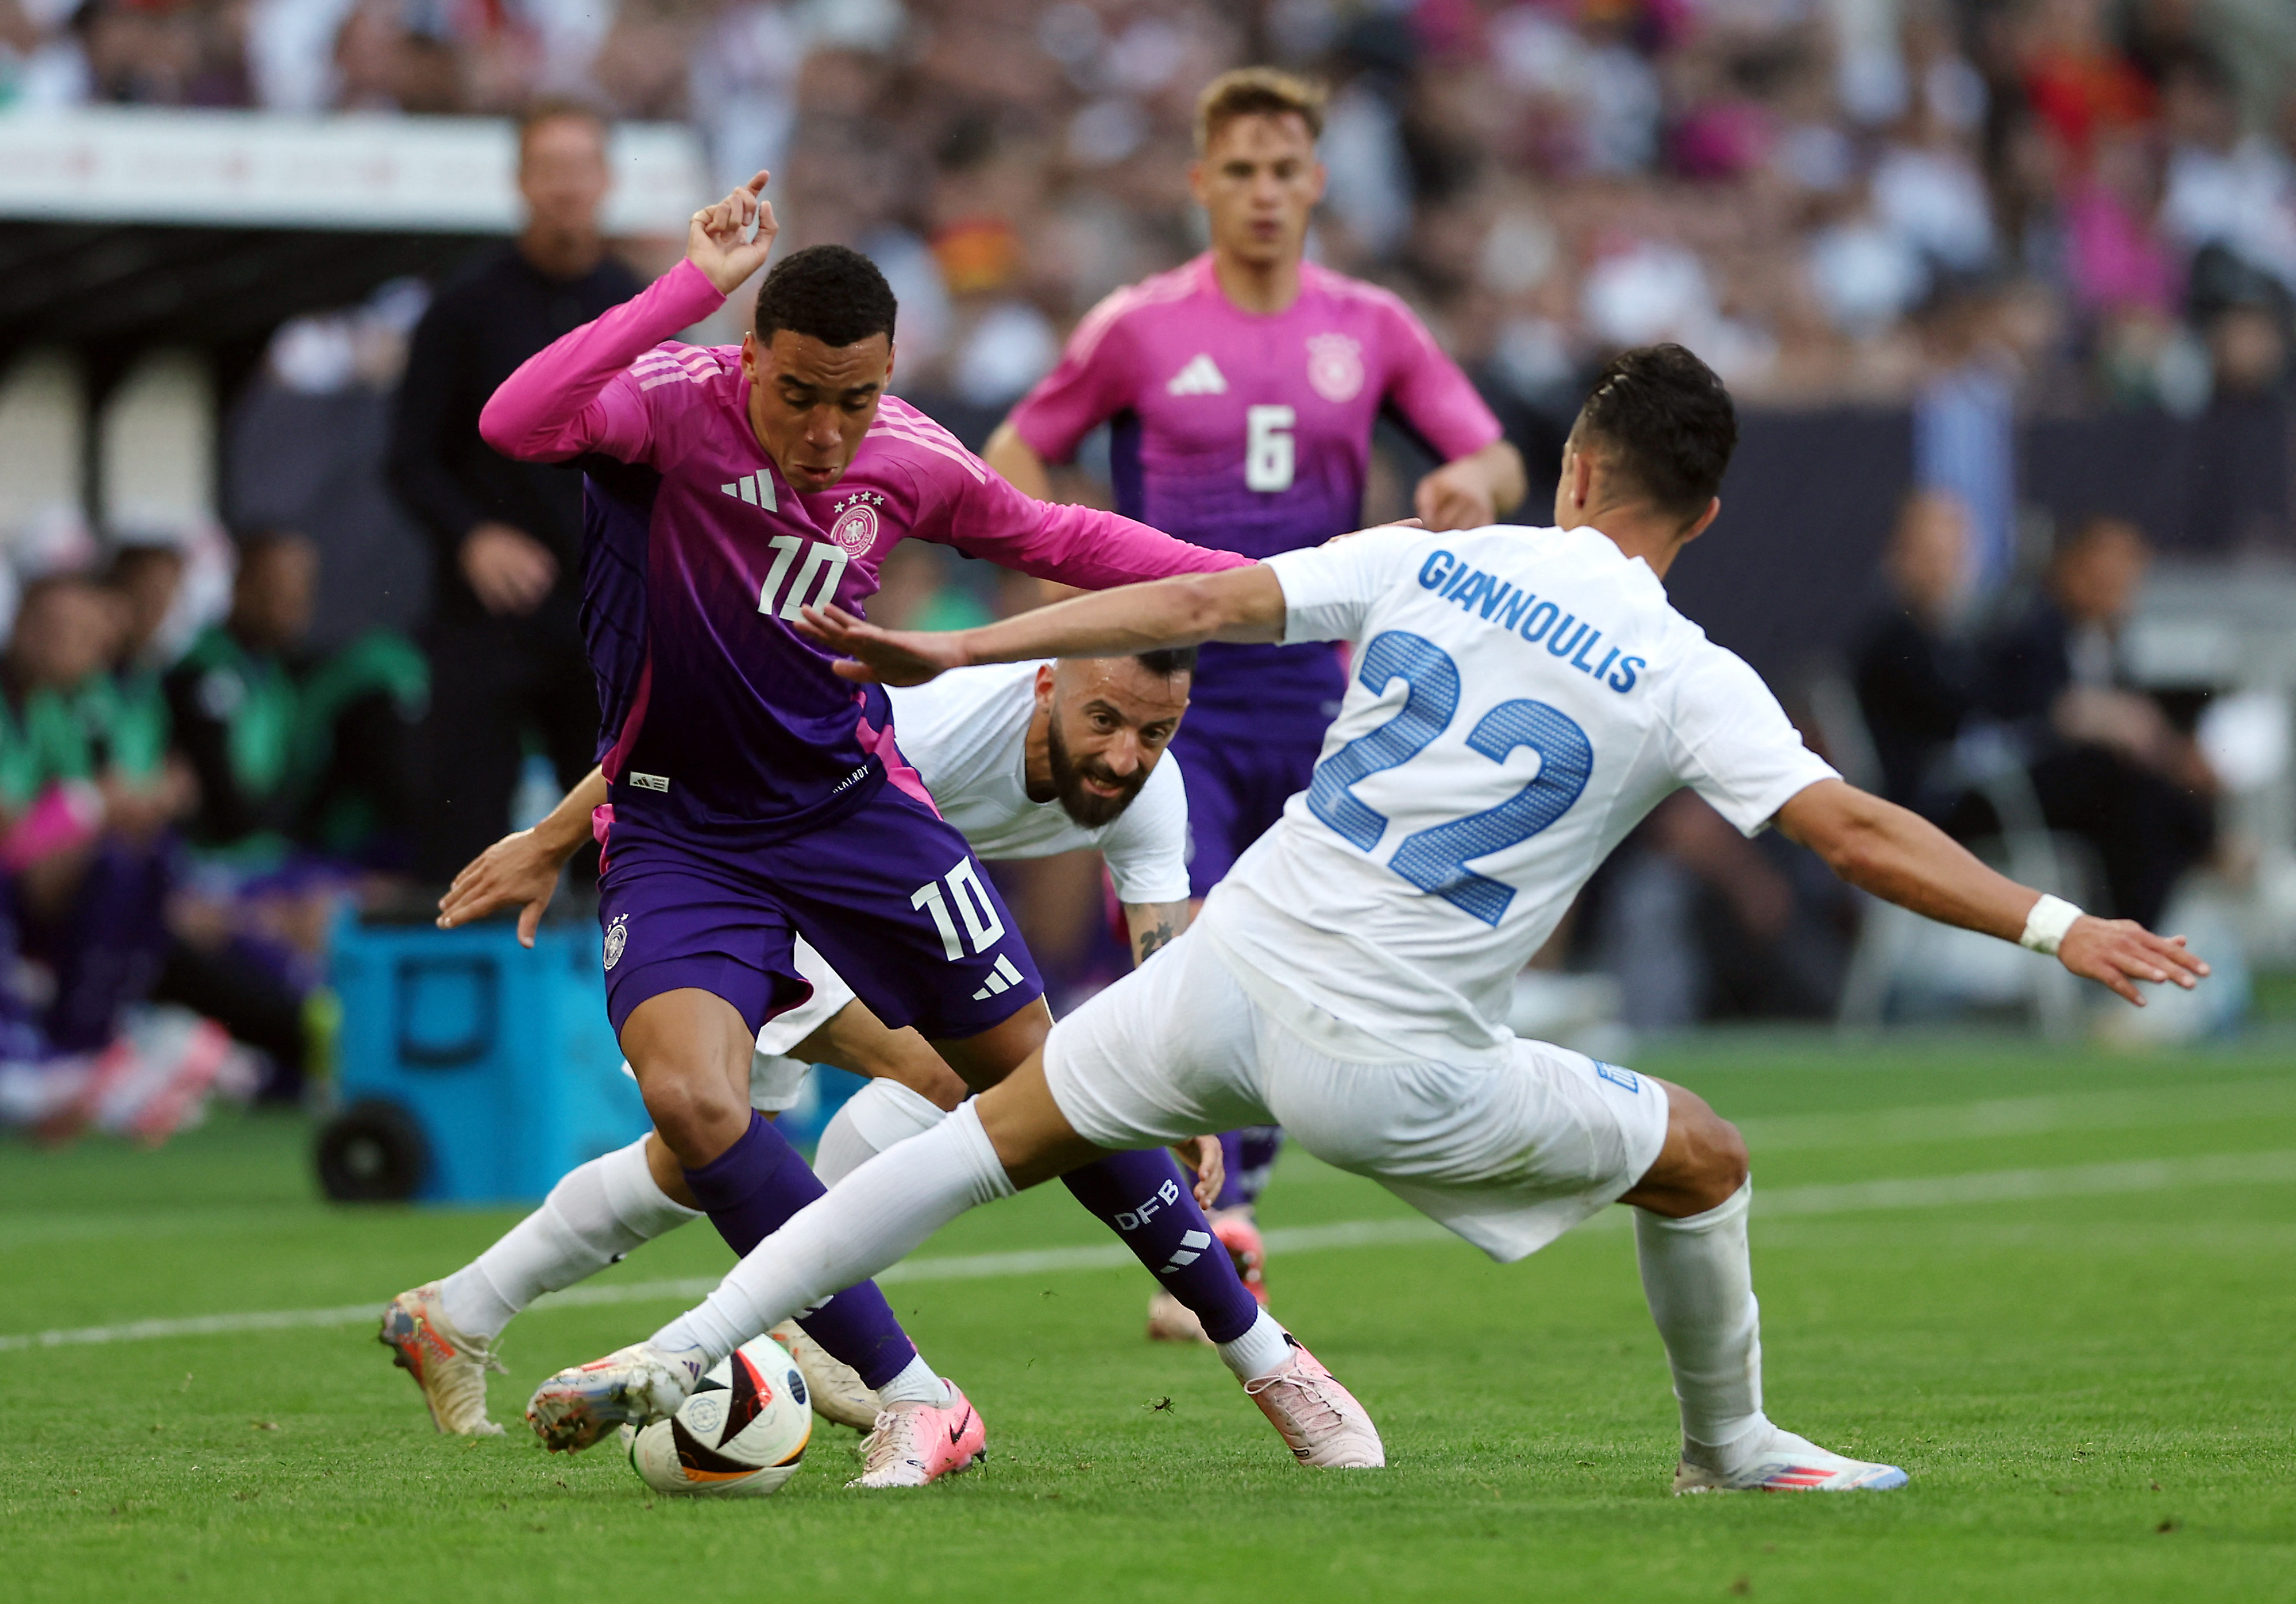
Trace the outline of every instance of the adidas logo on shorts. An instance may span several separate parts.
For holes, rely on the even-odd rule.
[[[983,1000],[1000,994],[1022,982],[1023,977],[1006,954],[999,953],[984,986],[973,993],[973,1000]]]

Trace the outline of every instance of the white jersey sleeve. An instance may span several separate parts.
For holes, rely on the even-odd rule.
[[[1672,771],[1742,833],[1752,837],[1767,828],[1783,805],[1808,786],[1840,775],[1808,749],[1767,686],[1744,660],[1721,646],[1704,642],[1667,676],[1660,731]]]
[[[1136,905],[1187,901],[1190,892],[1186,864],[1188,813],[1185,786],[1178,757],[1167,750],[1139,792],[1118,820],[1099,833],[1098,845],[1119,901]]]
[[[1286,608],[1285,642],[1358,640],[1368,611],[1425,552],[1426,531],[1394,527],[1340,537],[1316,546],[1278,553],[1266,560],[1283,590]]]

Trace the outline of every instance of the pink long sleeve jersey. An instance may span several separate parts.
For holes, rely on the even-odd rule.
[[[1247,559],[1189,544],[1115,514],[1026,498],[916,408],[889,396],[844,477],[830,491],[801,495],[776,470],[750,427],[738,348],[695,348],[667,338],[717,309],[724,299],[693,264],[684,261],[636,298],[557,340],[516,370],[484,408],[480,429],[490,446],[518,460],[572,462],[586,474],[582,619],[601,701],[600,757],[619,807],[677,824],[775,838],[824,825],[872,793],[885,776],[890,721],[882,692],[836,677],[829,656],[791,628],[800,606],[832,602],[858,613],[876,589],[883,554],[905,536],[930,540],[1036,575],[1091,588],[1242,565]]]

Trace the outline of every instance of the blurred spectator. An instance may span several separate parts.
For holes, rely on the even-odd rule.
[[[2179,59],[2169,68],[2165,87],[2166,122],[2171,141],[2161,216],[2164,231],[2190,252],[2219,246],[2248,268],[2270,276],[2286,294],[2296,295],[2296,166],[2286,152],[2259,131],[2243,134],[2229,77],[2212,56],[2199,53]]]
[[[1977,707],[1976,654],[1956,633],[1956,613],[1968,598],[1970,577],[1970,539],[1965,510],[1950,495],[1930,490],[1908,496],[1900,511],[1882,565],[1890,594],[1860,632],[1851,654],[1852,684],[1882,774],[1883,795],[1902,805],[1922,808],[1939,756],[1949,749]]]
[[[227,518],[236,528],[291,528],[309,536],[318,551],[318,577],[309,642],[331,650],[375,628],[411,634],[420,629],[430,604],[431,553],[424,534],[385,487],[392,399],[405,369],[408,337],[428,302],[425,291],[410,281],[394,281],[352,311],[291,319],[272,336],[262,367],[230,412],[226,431]]]
[[[1193,225],[1174,171],[1192,90],[1221,69],[1266,55],[1326,78],[1334,93],[1322,151],[1332,171],[1317,241],[1325,260],[1406,291],[1466,359],[1529,400],[1652,330],[1692,344],[1750,401],[1904,400],[1928,380],[1908,320],[1979,279],[2082,313],[2086,322],[2016,389],[2199,412],[2222,355],[2256,371],[2256,318],[2243,312],[2220,340],[2208,315],[2178,304],[2200,252],[2218,248],[2296,295],[2296,184],[2282,106],[2296,57],[2296,14],[2276,0],[1491,0],[1366,5],[1332,0],[1172,0],[1142,11],[1046,0],[639,0],[592,8],[538,0],[450,7],[407,0],[20,0],[0,21],[0,94],[33,105],[90,101],[426,112],[504,112],[541,95],[575,94],[619,116],[692,121],[719,185],[773,168],[791,241],[861,243],[894,274],[905,308],[902,381],[965,426],[999,413],[1098,297],[1191,254]],[[1950,484],[1972,503],[1982,583],[1995,583],[1993,514],[1972,486]]]
[[[2087,160],[2098,136],[2144,125],[2152,118],[2158,99],[2152,86],[2120,50],[2108,31],[2106,0],[2030,0],[2025,9],[2024,92],[2054,136],[2078,162]]]
[[[2150,556],[2143,534],[2124,520],[2095,517],[2074,528],[2054,552],[2044,593],[1991,646],[1981,683],[1988,710],[2021,739],[2040,812],[2051,827],[2087,839],[2099,855],[2112,914],[2154,925],[2183,873],[2210,854],[2217,839],[2213,803],[2218,782],[2189,732],[2174,727],[2156,700],[2136,687],[2126,668],[2123,632]],[[1966,835],[1984,804],[1972,801],[1948,828]]]
[[[1750,841],[1692,791],[1670,795],[1647,818],[1602,880],[1591,954],[1597,967],[1619,978],[1624,998],[1623,1022],[1638,1030],[1678,1028],[1703,1021],[1756,1017],[1819,1018],[1831,1015],[1846,971],[1850,895],[1814,855],[1770,832]]]
[[[205,849],[240,848],[273,859],[287,852],[299,801],[296,685],[285,653],[299,643],[310,620],[317,558],[310,541],[299,536],[261,535],[242,540],[230,615],[203,634],[168,678],[178,744],[198,780],[199,806],[189,831],[193,844]]]
[[[168,961],[157,994],[225,1022],[235,1036],[269,1054],[278,1069],[271,1091],[291,1092],[316,1052],[314,1011],[329,926],[356,870],[403,865],[414,801],[409,792],[412,737],[425,691],[424,664],[405,638],[373,631],[332,656],[310,660],[299,651],[311,622],[318,566],[314,543],[296,534],[260,534],[242,539],[230,616],[204,633],[167,678],[177,746],[198,779],[199,808],[187,827],[189,850],[170,902]]]
[[[126,731],[108,672],[126,637],[127,610],[114,593],[76,574],[49,576],[27,588],[4,670],[14,727],[4,743],[9,830],[0,855],[12,873],[24,952],[45,964],[52,984],[40,1024],[48,1041],[65,1052],[94,1052],[111,1040],[125,1008],[146,996],[164,959],[167,869],[161,835],[188,796],[143,733]]]
[[[397,406],[390,466],[394,487],[434,542],[435,603],[428,640],[432,682],[455,690],[433,700],[427,726],[428,808],[414,866],[422,877],[442,882],[506,831],[525,738],[537,740],[569,789],[596,758],[596,698],[578,620],[582,512],[579,474],[570,468],[511,463],[478,438],[478,413],[503,379],[545,344],[637,292],[636,275],[607,254],[597,219],[609,184],[605,126],[593,111],[555,102],[537,107],[521,123],[519,174],[529,219],[516,242],[490,252],[441,290],[415,331]]]

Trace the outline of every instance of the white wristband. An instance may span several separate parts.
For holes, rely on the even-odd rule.
[[[2064,936],[2075,921],[2083,915],[2083,910],[2067,901],[2045,893],[2030,910],[2019,942],[2021,945],[2045,954],[2054,956]]]

